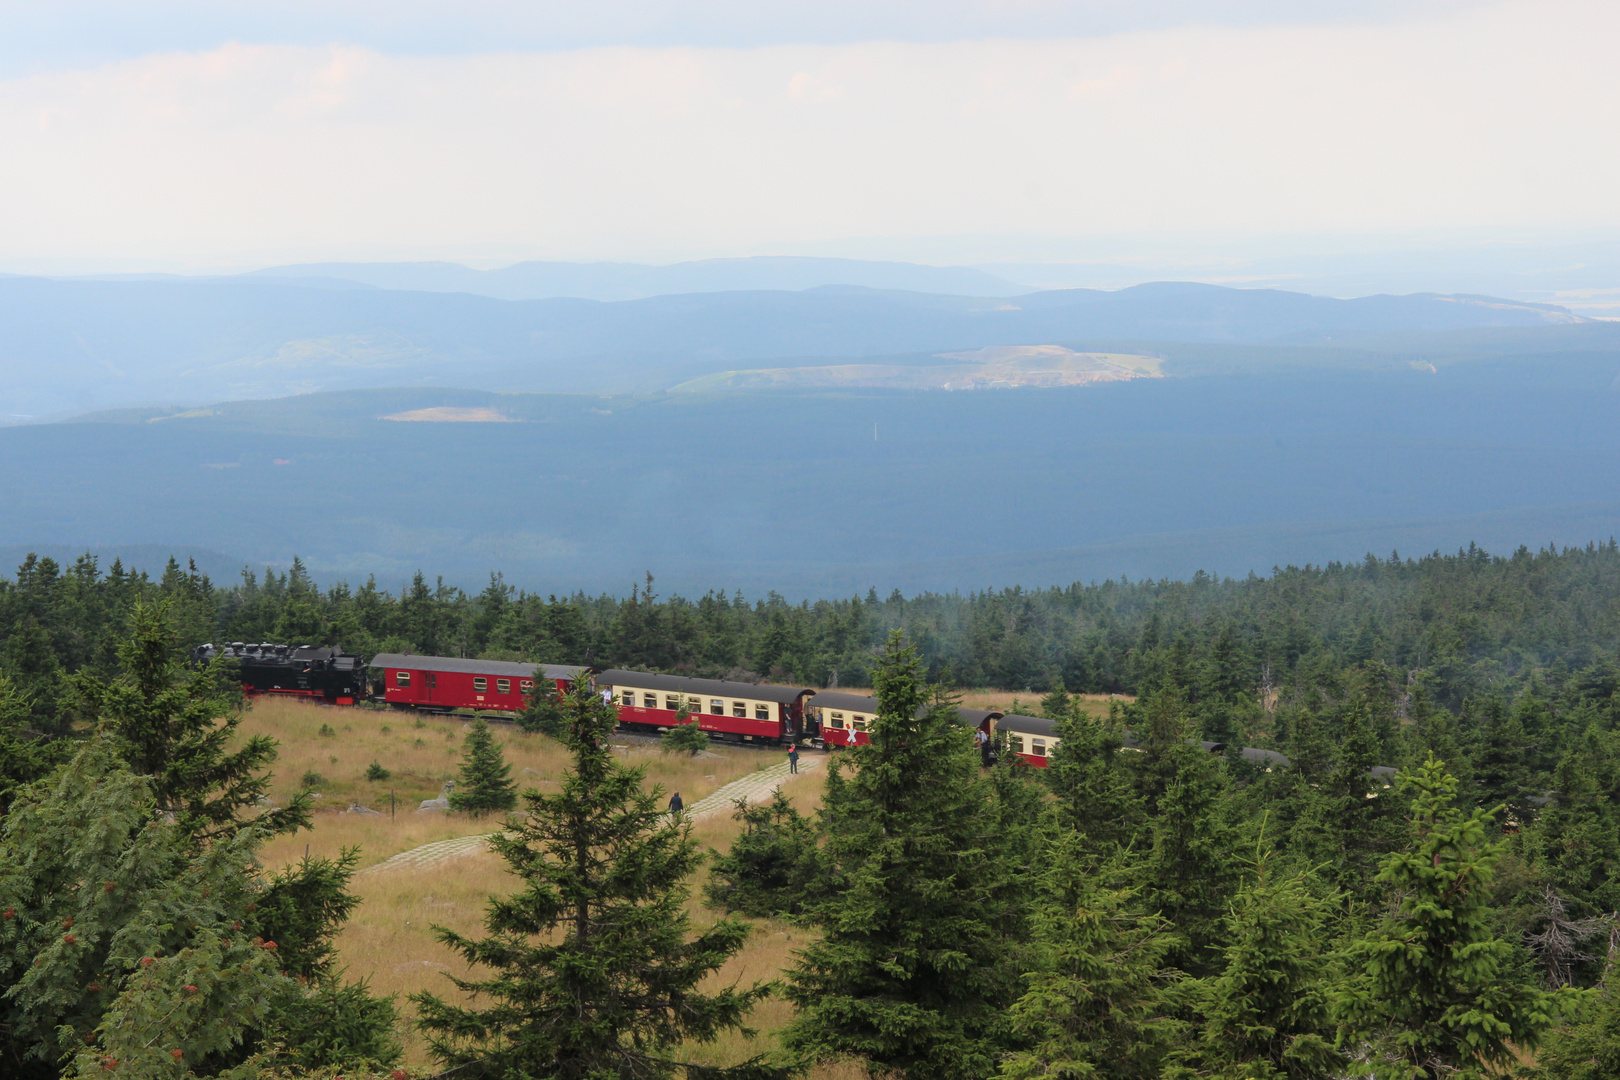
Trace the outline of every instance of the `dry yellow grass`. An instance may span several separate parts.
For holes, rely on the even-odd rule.
[[[459,768],[462,742],[471,722],[447,718],[421,717],[402,711],[320,707],[293,700],[258,698],[241,724],[245,734],[267,734],[280,742],[271,797],[281,806],[301,787],[305,773],[319,773],[318,827],[311,833],[279,838],[265,849],[266,864],[279,866],[305,853],[332,856],[345,846],[361,846],[363,867],[422,844],[491,830],[493,822],[460,815],[417,814],[421,800],[434,798]],[[755,750],[715,748],[713,758],[662,754],[654,744],[621,740],[620,760],[648,767],[648,783],[681,792],[686,803],[694,802],[729,782],[780,760],[776,755]],[[554,790],[569,758],[562,745],[544,735],[528,735],[504,724],[491,725],[520,788]],[[364,775],[373,761],[392,772],[388,781],[368,781]],[[339,813],[356,804],[380,811],[385,816]],[[390,793],[394,794],[395,816],[388,817]]]
[[[414,812],[419,800],[436,796],[444,780],[454,775],[467,722],[397,712],[324,708],[293,701],[259,699],[242,722],[246,734],[268,734],[281,742],[272,797],[283,804],[309,770],[326,779],[313,830],[274,840],[263,853],[267,866],[281,866],[305,854],[334,856],[345,846],[361,846],[363,867],[429,842],[492,831],[497,820]],[[426,868],[385,869],[356,878],[351,887],[362,903],[336,939],[339,959],[349,979],[367,978],[374,992],[396,995],[402,1017],[407,1069],[414,1075],[431,1070],[423,1041],[411,1027],[415,1012],[408,996],[426,990],[451,999],[457,992],[445,973],[469,975],[468,967],[435,938],[435,925],[479,936],[487,898],[509,892],[518,884],[495,855],[481,849]],[[689,805],[727,783],[781,760],[776,754],[749,749],[715,747],[717,757],[696,759],[662,754],[650,744],[623,743],[622,760],[647,765],[647,783],[680,790]],[[771,920],[758,920],[747,946],[710,980],[706,989],[778,979],[810,936],[804,930]],[[569,761],[565,749],[553,740],[495,724],[494,729],[522,786],[554,791]],[[731,1033],[712,1044],[685,1048],[691,1060],[726,1065],[778,1047],[776,1035],[792,1017],[792,1005],[776,996],[758,1007],[749,1022],[761,1033],[751,1041]],[[807,770],[783,789],[802,813],[814,812],[825,786],[825,769]],[[727,849],[741,825],[721,814],[692,824],[693,837],[706,847]],[[695,927],[709,926],[721,915],[701,904],[704,870],[694,876],[688,907]],[[812,1069],[811,1080],[860,1080],[866,1073],[855,1064],[839,1063]],[[396,817],[338,813],[352,802],[386,811],[389,789],[396,791]],[[973,707],[1010,706],[1012,695],[974,692],[966,703]],[[365,781],[365,770],[374,760],[394,773],[388,782]],[[1107,698],[1088,699],[1088,706],[1106,713]]]
[[[281,804],[298,789],[302,775],[311,770],[326,778],[313,830],[275,839],[263,853],[268,867],[284,865],[305,854],[333,856],[346,846],[361,846],[363,867],[429,842],[492,831],[499,821],[456,814],[416,814],[418,801],[436,796],[444,780],[455,775],[466,722],[371,710],[324,708],[290,700],[259,699],[242,722],[245,734],[269,734],[281,743],[271,797]],[[410,1024],[415,1012],[408,995],[427,989],[449,998],[457,992],[444,973],[469,974],[466,966],[434,937],[435,925],[479,936],[487,897],[508,893],[517,883],[494,854],[479,849],[427,868],[387,869],[355,878],[351,887],[362,903],[336,939],[339,961],[350,979],[367,978],[375,992],[396,995],[403,1019],[407,1067],[414,1075],[432,1065]],[[663,754],[650,744],[622,743],[621,760],[647,767],[647,784],[680,791],[690,804],[721,786],[780,760],[776,754],[751,749],[715,747],[716,757],[694,758]],[[804,931],[760,920],[746,948],[710,981],[710,987],[777,979],[804,938]],[[553,740],[496,724],[494,731],[523,786],[555,791],[569,761],[565,749]],[[762,1033],[754,1041],[731,1035],[711,1045],[687,1048],[693,1059],[716,1064],[735,1062],[776,1047],[775,1033],[792,1017],[791,1005],[774,997],[757,1010],[750,1023]],[[725,850],[741,827],[728,816],[720,815],[692,823],[693,837],[705,846]],[[794,779],[785,789],[802,812],[813,812],[823,790],[825,770],[815,768]],[[721,916],[700,902],[705,870],[694,877],[689,907],[695,927],[706,927]],[[386,811],[389,789],[396,792],[395,817],[336,812],[357,803]],[[844,1064],[813,1071],[814,1080],[852,1080],[863,1073]],[[393,772],[389,781],[370,782],[363,775],[373,760]]]
[[[467,966],[435,938],[434,926],[443,926],[468,935],[481,935],[486,898],[507,893],[518,884],[500,859],[485,850],[423,869],[384,870],[355,879],[352,889],[361,899],[360,907],[336,939],[339,956],[350,978],[368,977],[374,991],[397,996],[407,1026],[416,1013],[407,997],[424,989],[452,999],[457,992],[444,973],[469,974]],[[795,931],[761,922],[747,947],[712,980],[711,988],[738,980],[748,982],[773,980],[790,961]],[[775,1047],[774,1035],[792,1013],[788,1004],[774,998],[757,1011],[752,1022],[762,1034],[753,1042],[733,1036],[708,1046],[688,1048],[696,1060],[723,1064],[737,1061]],[[741,826],[726,815],[693,823],[693,835],[702,845],[727,848]],[[814,769],[786,788],[801,810],[812,810],[820,795],[824,772]],[[701,904],[702,872],[694,880],[689,906],[695,927],[707,927],[720,916]],[[414,1074],[431,1064],[419,1035],[405,1031],[407,1067]],[[316,838],[343,818],[332,814],[316,820]],[[774,756],[748,751],[733,751],[774,761]],[[840,1080],[842,1073],[828,1073],[823,1080]]]

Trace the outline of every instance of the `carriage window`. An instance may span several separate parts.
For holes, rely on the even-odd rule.
[[[1018,734],[1009,734],[1008,739],[1009,748],[1013,753],[1024,754],[1024,743],[1023,736]]]
[[[754,716],[756,720],[767,721],[771,720],[769,706],[763,703],[756,703],[754,709]]]
[[[1040,739],[1032,739],[1032,748],[1031,752],[1033,756],[1042,757],[1046,757],[1046,744],[1044,740]]]
[[[719,699],[711,699],[710,708],[711,715],[725,715],[725,710],[724,701]]]
[[[732,716],[740,718],[746,718],[748,713],[746,702],[736,701],[732,701]]]
[[[837,729],[843,729],[845,726],[844,715],[840,712],[831,712],[828,722],[831,727]]]
[[[486,677],[475,677],[473,681],[475,691],[479,692],[483,692],[487,690],[487,683],[488,681]]]
[[[853,716],[852,723],[853,729],[857,731],[863,732],[868,730],[868,721],[866,717],[857,714]]]
[[[654,693],[643,693],[643,707],[650,709],[657,709],[658,705],[658,696]]]
[[[400,687],[410,687],[411,677],[409,672],[401,671],[396,673],[396,685]]]
[[[680,707],[680,699],[676,696],[671,695],[665,697],[665,708],[670,711],[678,711]]]
[[[633,690],[623,691],[622,698],[623,705],[630,707],[634,707],[635,703],[635,694]]]
[[[520,690],[525,693],[531,692],[534,688],[534,681],[530,679],[525,679],[520,681]]]
[[[506,694],[510,693],[511,684],[509,679],[497,679],[497,693]]]

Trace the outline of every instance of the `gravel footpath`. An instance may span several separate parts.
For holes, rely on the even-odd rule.
[[[703,799],[684,808],[682,816],[687,820],[693,821],[730,811],[740,797],[750,803],[767,802],[781,785],[792,781],[789,763],[785,762],[757,771],[725,785]],[[468,854],[483,850],[492,833],[459,837],[427,844],[395,855],[380,863],[356,872],[356,877],[387,871],[406,869],[426,869]],[[819,767],[823,756],[800,754],[799,774],[807,773]]]

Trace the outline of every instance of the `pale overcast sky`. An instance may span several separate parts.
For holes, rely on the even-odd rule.
[[[1614,61],[1620,5],[1595,2],[1072,2],[961,0],[783,3],[209,2],[0,4],[0,269],[91,266],[191,270],[313,260],[449,258],[485,265],[522,258],[663,260],[758,253],[836,254],[946,261],[1078,257],[1115,237],[1571,235],[1620,227],[1620,64]]]

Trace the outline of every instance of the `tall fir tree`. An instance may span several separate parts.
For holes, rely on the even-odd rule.
[[[820,1060],[854,1058],[873,1072],[920,1080],[967,1080],[991,1073],[1008,1035],[1006,1009],[1016,995],[1018,972],[1004,936],[1004,916],[1014,915],[1005,886],[1006,864],[997,852],[997,814],[966,731],[957,724],[953,706],[920,708],[928,698],[917,653],[896,630],[889,637],[873,677],[879,705],[869,745],[845,752],[832,766],[822,807],[832,894],[807,915],[822,933],[799,953],[785,992],[799,1010],[783,1036],[788,1047]],[[854,775],[843,776],[846,759]]]
[[[1152,811],[1133,838],[1146,849],[1141,865],[1145,902],[1172,922],[1178,938],[1170,957],[1176,966],[1192,974],[1209,974],[1215,959],[1209,947],[1217,940],[1220,922],[1238,875],[1235,853],[1238,836],[1227,775],[1221,759],[1192,742],[1183,695],[1172,686],[1156,692],[1146,706],[1146,736],[1142,741],[1143,752],[1132,762],[1137,782],[1137,801]]]
[[[1346,1061],[1334,1045],[1332,957],[1324,951],[1329,905],[1320,887],[1305,873],[1279,874],[1275,855],[1257,858],[1252,878],[1239,891],[1225,920],[1219,973],[1191,985],[1192,1011],[1200,1020],[1201,1030],[1181,1055],[1181,1068],[1167,1072],[1167,1077],[1207,1077],[1213,1080],[1326,1080],[1341,1075]]]
[[[1094,854],[1126,841],[1139,823],[1139,813],[1130,778],[1117,755],[1123,743],[1117,731],[1081,709],[1072,707],[1066,716],[1059,720],[1055,732],[1059,739],[1050,756],[1043,777],[1055,796],[1053,811],[1059,827],[1086,834]]]
[[[1620,798],[1620,735],[1593,725],[1575,741],[1556,771],[1553,799],[1524,834],[1525,847],[1537,853],[1537,862],[1552,885],[1586,914],[1620,910]]]
[[[447,797],[452,810],[469,812],[476,817],[512,810],[517,805],[516,784],[510,777],[511,767],[504,757],[504,751],[485,720],[480,717],[473,724],[464,740],[463,759],[455,789]]]
[[[708,1067],[679,1058],[682,1043],[704,1043],[729,1030],[742,1030],[747,1013],[771,992],[770,986],[728,987],[708,995],[697,988],[740,950],[750,931],[745,923],[727,919],[694,936],[685,906],[688,878],[702,862],[687,825],[664,816],[660,789],[644,790],[644,770],[618,764],[607,741],[618,716],[583,679],[560,697],[573,763],[557,793],[524,792],[527,811],[491,842],[522,886],[510,895],[489,899],[483,939],[436,927],[438,938],[488,975],[452,979],[459,989],[488,1004],[457,1005],[425,992],[414,997],[431,1054],[458,1078],[590,1080],[654,1080],[681,1075],[712,1080],[771,1077],[779,1073],[758,1058],[731,1068]]]
[[[151,777],[158,812],[172,814],[184,830],[201,842],[230,834],[251,820],[256,827],[280,833],[310,826],[310,795],[296,795],[286,807],[263,810],[272,776],[266,769],[276,758],[276,741],[264,735],[250,737],[233,749],[242,717],[240,689],[229,678],[229,662],[219,659],[201,670],[188,667],[179,650],[170,615],[171,600],[134,603],[132,634],[117,650],[122,674],[107,682],[84,672],[77,681],[88,712],[117,740],[134,772]]]
[[[1342,1036],[1358,1047],[1362,1065],[1380,1078],[1472,1077],[1516,1061],[1518,1053],[1531,1052],[1554,1021],[1556,996],[1527,982],[1514,944],[1496,936],[1489,888],[1504,845],[1487,837],[1497,809],[1457,810],[1457,783],[1432,756],[1415,771],[1399,774],[1413,794],[1410,845],[1385,859],[1377,880],[1388,889],[1395,906],[1365,937],[1353,943],[1348,958],[1356,974],[1335,1002]]]
[[[1035,950],[1027,990],[1008,1012],[1019,1044],[1000,1064],[1002,1080],[1158,1080],[1167,1055],[1179,1039],[1183,1027],[1173,1016],[1168,992],[1177,975],[1162,964],[1172,943],[1169,925],[1157,915],[1142,913],[1125,852],[1117,851],[1101,864],[1091,857],[1080,834],[1064,832],[1053,837],[1033,919]]]
[[[754,917],[797,916],[827,893],[817,822],[800,814],[779,787],[768,804],[749,804],[745,798],[738,798],[733,818],[743,824],[745,830],[735,838],[728,852],[714,855],[704,897],[709,906]]]
[[[149,1075],[185,1075],[174,1066],[183,1060],[203,1074],[267,1063],[266,1047],[296,1041],[292,1062],[312,1068],[391,1060],[399,1056],[391,1000],[372,997],[363,982],[344,984],[334,964],[333,938],[359,899],[345,889],[357,858],[306,859],[273,875],[264,874],[256,854],[266,839],[297,824],[299,814],[248,813],[244,793],[265,790],[270,776],[256,770],[274,756],[274,743],[248,743],[258,753],[228,752],[235,713],[217,725],[206,718],[227,704],[174,664],[162,608],[146,608],[122,654],[132,668],[108,687],[80,686],[88,701],[111,705],[99,731],[87,744],[61,743],[78,752],[70,762],[17,795],[19,808],[0,840],[1,943],[0,997],[13,1003],[7,1051],[15,1061],[56,1062],[62,1049],[54,1041],[70,1032],[104,1056],[74,1058],[77,1072],[102,1071],[102,1060],[125,1062],[124,1073],[138,1076],[156,1063],[172,1068]],[[153,775],[137,776],[129,759],[144,747]],[[132,730],[148,737],[131,744]]]
[[[303,993],[299,983],[283,972],[274,948],[245,928],[258,895],[252,865],[265,833],[251,825],[200,849],[181,824],[158,812],[150,778],[133,775],[111,738],[101,734],[82,747],[72,761],[26,793],[5,821],[0,850],[0,1074],[17,1078],[56,1078],[64,1069],[81,1075],[184,1076],[191,1067],[208,1073],[240,1059],[253,1030],[273,1026],[275,1012],[288,1007]]]
[[[1520,1072],[1528,1080],[1611,1080],[1620,1075],[1620,996],[1611,989],[1601,989],[1579,1014],[1566,1017],[1566,1022],[1552,1031],[1536,1055],[1534,1066]]]
[[[31,701],[8,676],[0,674],[0,817],[4,816],[17,792],[26,785],[45,776],[54,768],[68,759],[75,750],[75,744],[69,740],[44,738],[30,727]]]
[[[1340,722],[1341,738],[1332,768],[1314,785],[1298,788],[1295,793],[1296,815],[1293,832],[1296,853],[1310,864],[1324,867],[1324,873],[1335,887],[1365,901],[1372,897],[1373,879],[1382,860],[1405,843],[1404,792],[1371,772],[1378,763],[1379,744],[1371,722],[1371,711],[1366,697],[1358,690],[1347,702]]]

